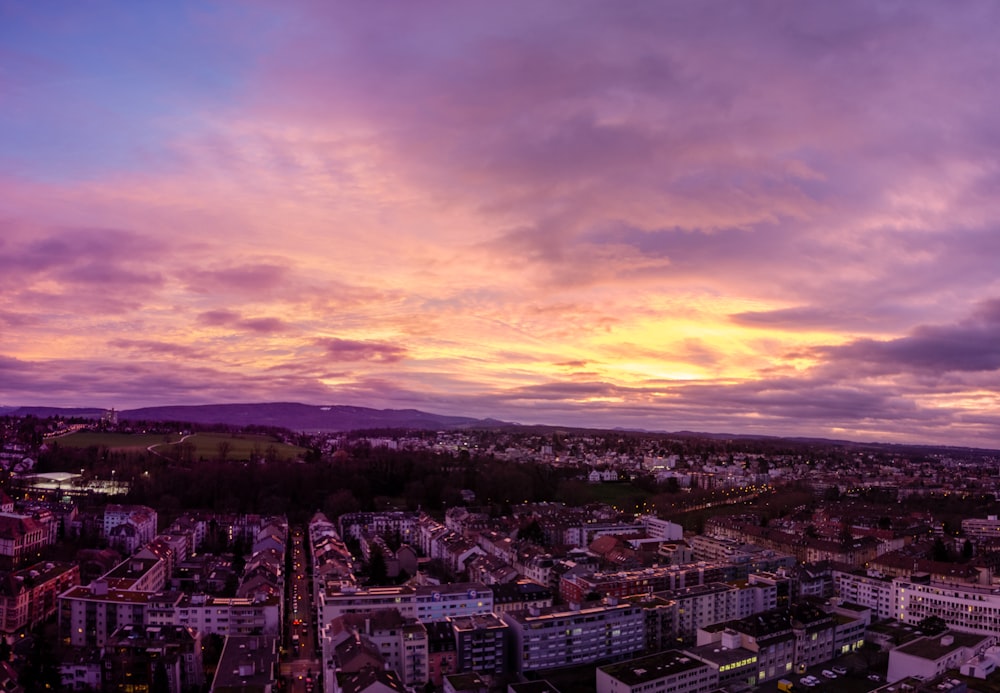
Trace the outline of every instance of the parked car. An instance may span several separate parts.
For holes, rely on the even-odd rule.
[[[867,676],[868,680],[875,682],[877,682],[881,681],[881,679],[880,675],[872,673]]]
[[[845,667],[839,666],[835,666],[831,668],[833,672],[841,676],[847,675],[848,671]]]
[[[822,672],[821,672],[824,677],[829,679],[833,679],[837,678],[837,674],[830,670],[822,670]]]

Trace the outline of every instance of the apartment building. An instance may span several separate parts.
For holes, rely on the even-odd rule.
[[[519,672],[533,671],[628,658],[641,652],[645,643],[644,613],[641,607],[626,603],[619,603],[614,598],[599,602],[592,602],[576,608],[553,607],[548,609],[534,609],[503,613],[500,618],[511,628],[511,668]]]
[[[718,624],[698,631],[697,646],[713,645],[720,648],[742,648],[751,652],[757,659],[757,683],[787,675],[793,671],[795,654],[795,635],[786,614],[781,612],[771,612],[751,618],[725,624]]]
[[[404,618],[396,608],[340,615],[321,629],[320,638],[325,663],[333,661],[335,648],[347,639],[362,635],[379,650],[386,666],[397,672],[406,686],[422,686],[428,679],[428,629],[414,618]]]
[[[493,613],[449,619],[455,636],[458,671],[483,673],[498,675],[507,671],[508,661],[508,634],[509,626]]]
[[[103,658],[104,670],[103,690],[127,693],[140,690],[164,690],[170,693],[179,693],[200,688],[204,682],[204,670],[202,664],[201,634],[193,629],[170,626],[156,626],[126,625],[119,628],[109,637],[105,645]]]
[[[105,508],[103,520],[103,533],[111,545],[122,550],[126,553],[132,553],[139,547],[153,540],[157,531],[157,514],[155,510],[146,506],[134,505],[108,504]]]
[[[981,655],[996,642],[996,637],[978,634],[950,631],[931,637],[922,637],[890,650],[887,682],[892,683],[911,676],[919,676],[928,681],[943,674],[950,669],[958,669],[961,664]]]
[[[0,632],[10,634],[29,629],[43,622],[56,613],[58,605],[58,595],[70,588],[80,583],[79,565],[61,562],[48,562],[37,564],[9,574],[0,582]]]
[[[493,613],[493,593],[489,587],[480,583],[458,583],[424,586],[361,587],[352,582],[344,581],[332,581],[318,589],[317,612],[319,623],[328,623],[340,615],[370,611],[383,608],[395,608],[405,617],[413,617],[423,622],[436,621],[457,617]]]
[[[204,634],[212,633],[227,636],[245,636],[262,635],[275,636],[281,634],[281,621],[282,605],[281,598],[277,595],[262,599],[214,597],[203,594],[199,595],[184,595],[173,606],[169,613],[164,615],[174,625],[193,628]]]
[[[835,594],[843,601],[868,607],[878,619],[895,618],[897,612],[895,600],[895,587],[892,578],[877,573],[861,571],[848,571],[834,570],[833,575],[835,587]]]

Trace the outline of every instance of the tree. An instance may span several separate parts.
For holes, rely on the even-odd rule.
[[[518,531],[518,538],[526,540],[543,547],[546,545],[545,536],[544,532],[537,520],[538,519],[534,519]]]
[[[963,545],[962,552],[962,557],[963,561],[968,561],[972,559],[974,555],[974,548],[972,542],[968,539],[966,539]]]
[[[941,537],[937,537],[934,542],[931,552],[931,556],[932,560],[940,562],[951,562],[951,557],[950,552]]]
[[[150,693],[169,693],[170,689],[166,668],[161,658],[154,663]]]
[[[377,546],[372,546],[368,567],[369,580],[372,585],[382,585],[386,584],[388,578],[386,560],[381,549]]]

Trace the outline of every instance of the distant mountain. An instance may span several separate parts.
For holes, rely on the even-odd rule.
[[[240,426],[256,425],[280,427],[298,431],[344,431],[377,428],[407,428],[428,430],[499,426],[507,424],[498,420],[434,414],[413,409],[401,410],[385,410],[341,405],[319,406],[296,403],[247,403],[232,404],[150,407],[119,412],[119,420],[176,421],[203,424],[222,424]]]
[[[100,418],[106,410],[99,408],[69,408],[36,406],[12,407],[8,413],[14,416],[34,416],[40,418],[55,417],[78,418]]]

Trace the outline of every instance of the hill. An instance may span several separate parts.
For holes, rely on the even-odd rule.
[[[143,421],[158,422],[173,421],[207,425],[222,424],[244,427],[252,425],[276,427],[305,432],[340,431],[380,428],[403,428],[431,430],[498,426],[507,424],[497,420],[435,414],[412,409],[400,410],[381,410],[370,408],[338,405],[320,406],[295,403],[246,403],[242,404],[186,405],[151,407],[118,411],[119,421]],[[105,410],[93,408],[20,407],[10,413],[20,416],[31,415],[40,417],[55,416],[89,418],[99,418]]]

